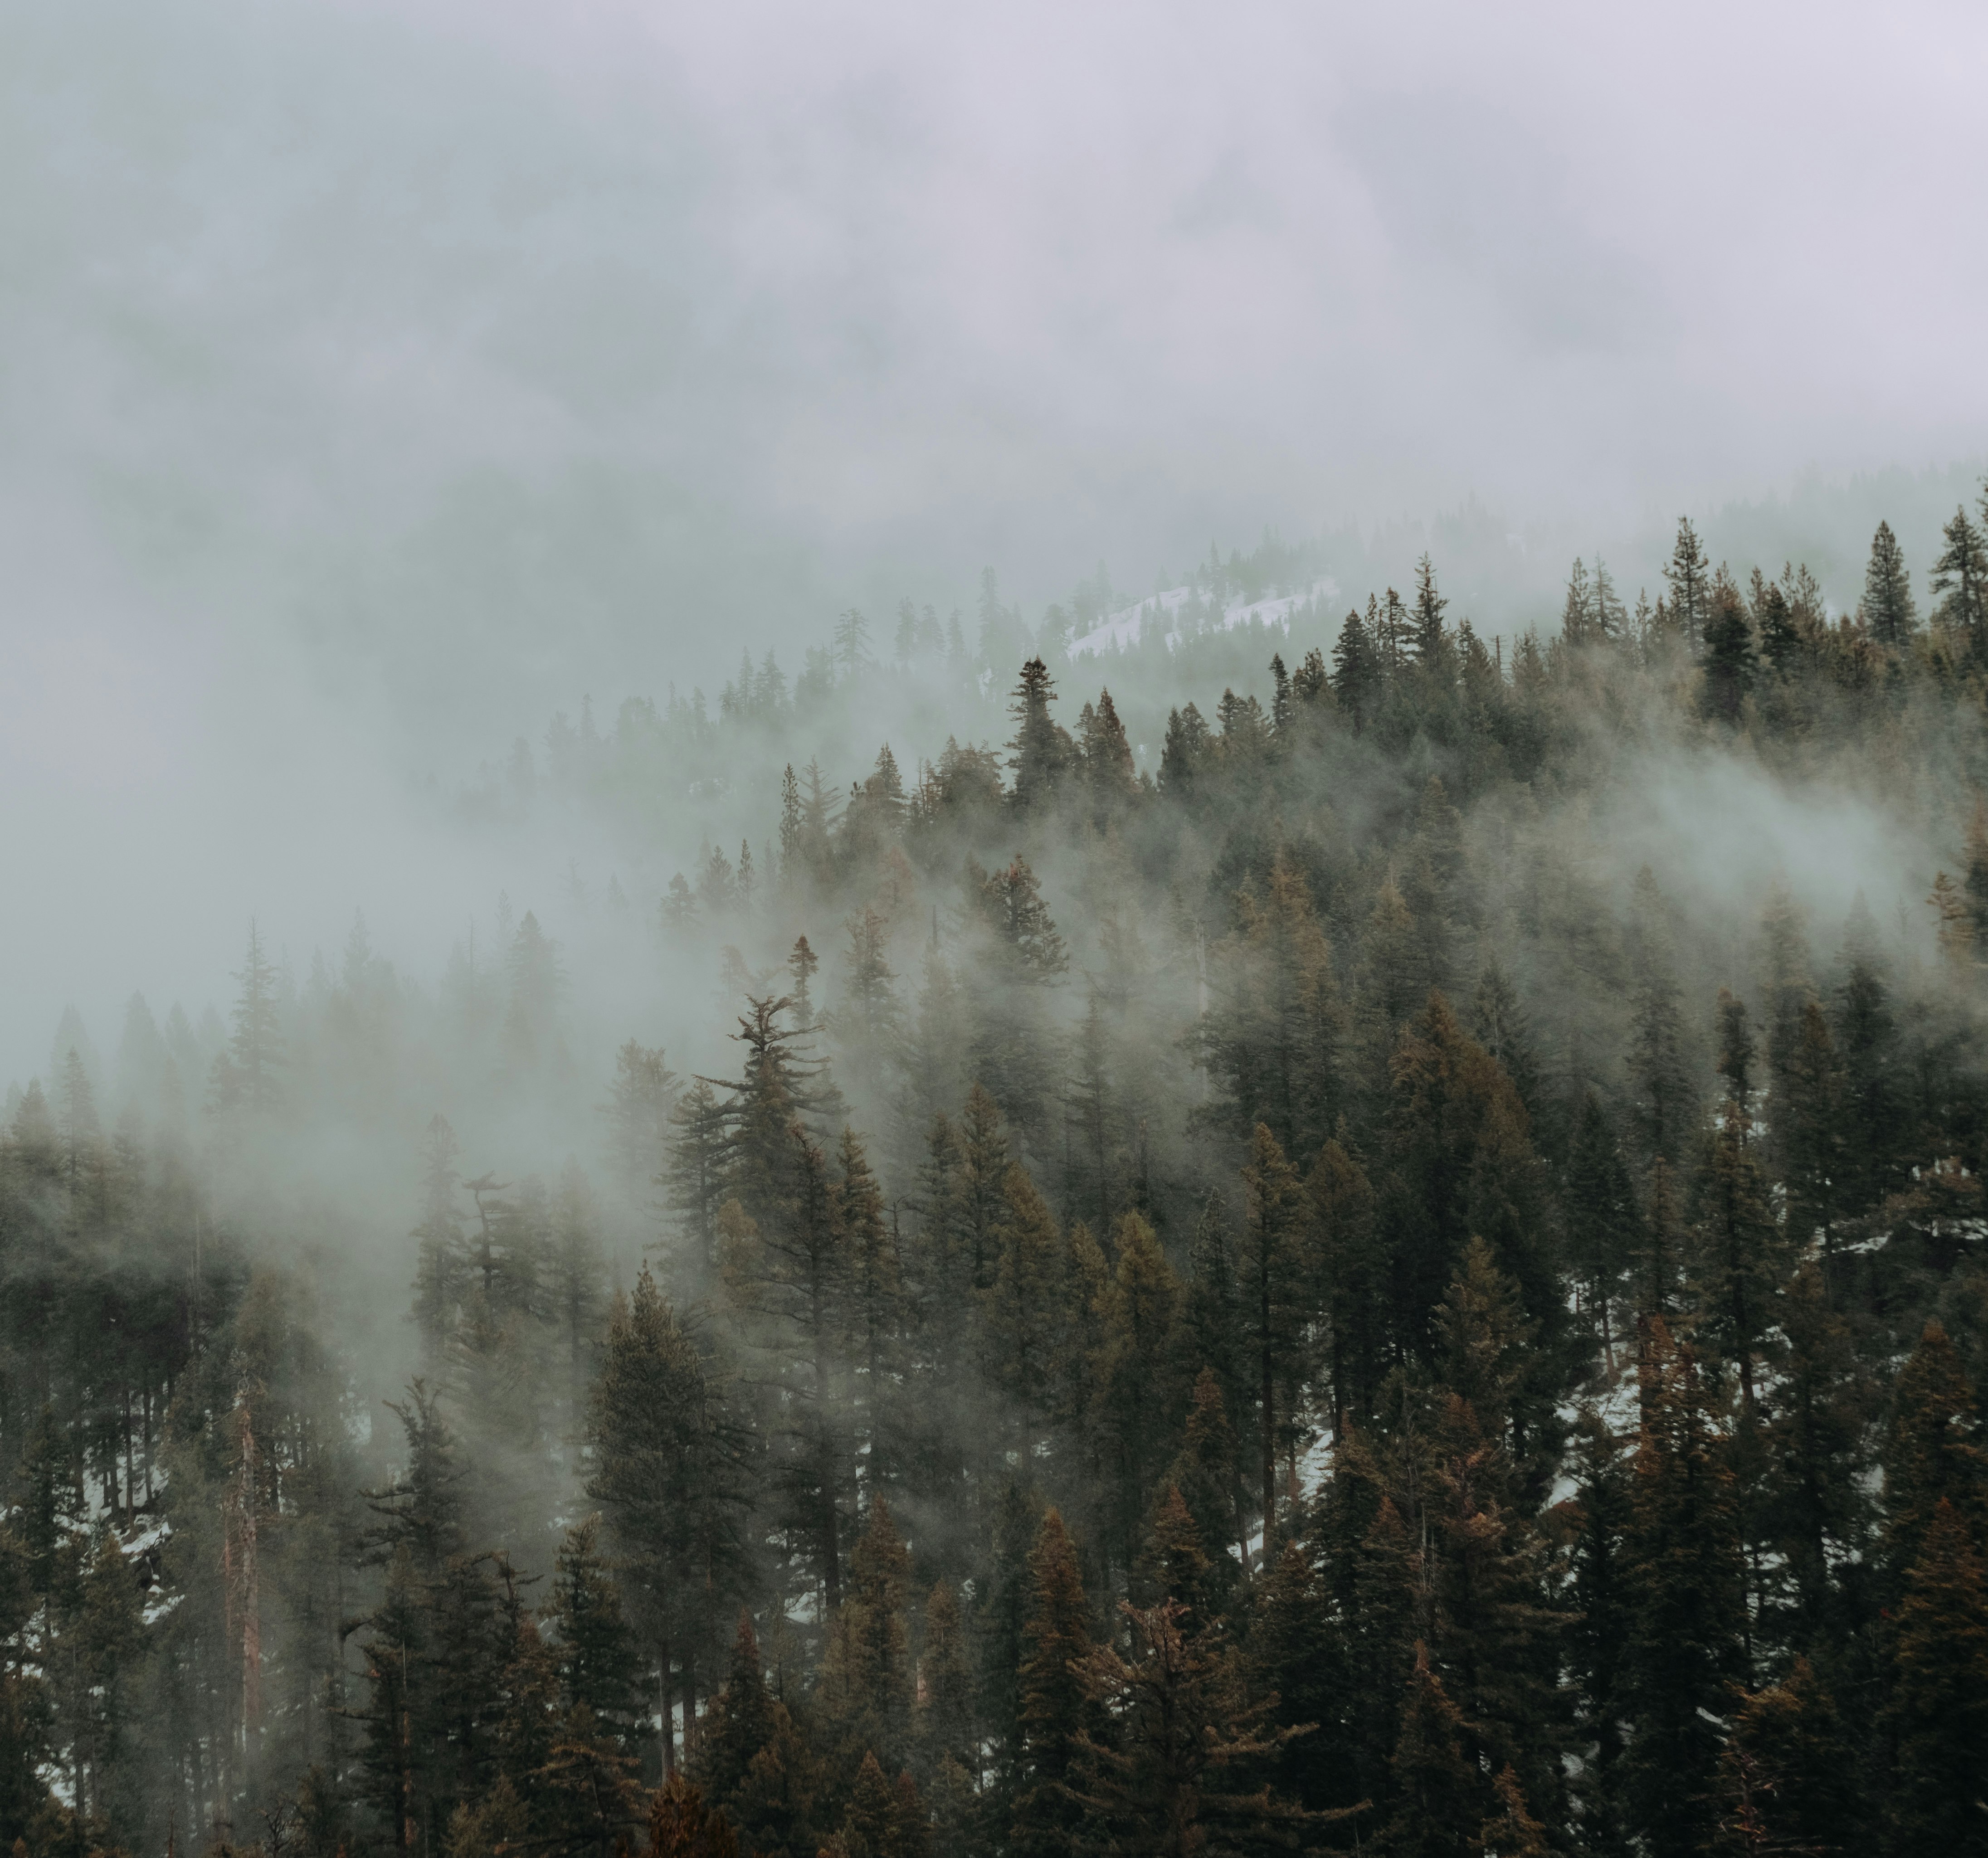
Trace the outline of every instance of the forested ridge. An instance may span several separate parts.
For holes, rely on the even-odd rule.
[[[1008,686],[1001,746],[980,739],[986,685],[959,634],[907,608],[897,662],[931,651],[966,691],[945,746],[827,775],[778,755],[794,699],[752,664],[721,706],[553,731],[546,750],[624,815],[680,804],[685,775],[778,802],[641,909],[643,949],[713,1029],[689,1062],[631,1035],[598,1073],[570,1029],[572,975],[537,913],[502,920],[495,964],[465,946],[432,988],[399,976],[363,934],[299,981],[251,929],[228,1025],[131,1013],[114,1076],[64,1025],[51,1075],[13,1094],[0,1150],[0,1837],[18,1856],[259,1850],[269,1858],[620,1851],[783,1858],[1351,1851],[1406,1854],[1988,1852],[1988,1219],[1980,1187],[1988,1126],[1988,496],[1919,583],[1882,527],[1857,610],[1832,617],[1807,570],[1728,572],[1684,524],[1652,601],[1577,563],[1557,630],[1489,642],[1451,614],[1433,564],[1326,624],[1310,592],[1253,691],[1173,704],[1146,760],[1062,623]],[[1771,802],[1864,818],[1932,860],[1909,895],[1856,894],[1859,873],[1780,870],[1765,837],[1689,883],[1695,843],[1753,831]],[[1705,802],[1665,860],[1625,852],[1625,798],[1676,776]],[[377,1181],[413,1183],[390,1231],[363,1232],[289,1184],[308,1155],[360,1203]],[[808,672],[821,699],[876,671],[854,613]],[[581,1107],[596,1128],[587,1153],[550,1162],[529,1133]],[[671,736],[674,787],[641,779],[650,723]],[[1270,637],[1203,617],[1206,658]]]

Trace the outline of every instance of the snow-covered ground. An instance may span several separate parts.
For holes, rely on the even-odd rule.
[[[1141,642],[1149,623],[1165,628],[1152,636],[1162,637],[1171,650],[1180,636],[1172,622],[1192,596],[1192,590],[1184,586],[1163,591],[1108,615],[1096,629],[1069,644],[1067,654],[1070,659],[1100,654]],[[1290,613],[1317,596],[1336,600],[1340,591],[1335,581],[1322,576],[1300,591],[1246,603],[1238,601],[1223,608],[1218,623],[1223,630],[1230,630],[1251,621],[1288,625]]]

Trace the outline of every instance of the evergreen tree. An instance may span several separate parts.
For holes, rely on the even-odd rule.
[[[1733,726],[1738,723],[1744,702],[1752,689],[1756,671],[1756,654],[1751,625],[1738,589],[1722,573],[1712,589],[1702,631],[1703,710],[1708,718]]]
[[[1660,1858],[1698,1852],[1708,1840],[1716,1814],[1713,1782],[1729,1684],[1744,1675],[1744,1590],[1736,1493],[1715,1418],[1712,1391],[1689,1346],[1673,1342],[1662,1318],[1652,1316],[1645,1325],[1640,1375],[1642,1421],[1632,1472],[1632,1495],[1621,1559],[1629,1602],[1621,1706],[1631,1728],[1623,1762],[1631,1832]]]
[[[729,1606],[739,1597],[747,1563],[744,1535],[746,1494],[742,1474],[746,1445],[713,1383],[710,1366],[644,1269],[630,1299],[617,1299],[587,1424],[593,1470],[587,1491],[602,1508],[605,1531],[617,1552],[634,1623],[653,1652],[661,1702],[665,1768],[674,1764],[674,1738],[669,1726],[679,1663],[694,1692],[695,1660],[716,1654]]]
[[[638,1659],[622,1612],[619,1593],[600,1552],[600,1519],[590,1515],[567,1530],[558,1554],[553,1587],[541,1614],[554,1635],[556,1667],[567,1708],[586,1708],[600,1730],[626,1748],[633,1745],[639,1720],[647,1714]]]
[[[702,1726],[696,1769],[714,1803],[726,1806],[737,1797],[755,1757],[773,1739],[775,1702],[767,1691],[757,1637],[749,1611],[740,1611],[726,1683],[712,1699]]]
[[[1416,562],[1413,628],[1413,648],[1417,663],[1431,671],[1440,665],[1445,648],[1445,636],[1442,617],[1448,603],[1436,593],[1434,569],[1430,557],[1425,552]]]
[[[924,1606],[923,1635],[918,1665],[918,1689],[921,1701],[917,1713],[915,1736],[928,1788],[948,1762],[964,1774],[969,1767],[977,1770],[980,1762],[980,1742],[972,1666],[957,1595],[949,1584],[942,1581],[931,1589]]]
[[[1498,1812],[1486,1822],[1479,1835],[1479,1845],[1486,1858],[1546,1858],[1550,1849],[1545,1828],[1530,1815],[1516,1773],[1509,1765],[1499,1772],[1493,1783]]]
[[[1663,571],[1668,592],[1667,610],[1670,623],[1679,631],[1687,647],[1695,649],[1708,631],[1713,610],[1713,585],[1708,558],[1689,519],[1681,519],[1672,559]]]
[[[279,1074],[284,1062],[282,1037],[278,1008],[278,975],[261,941],[258,924],[252,920],[243,968],[233,975],[241,988],[232,1013],[233,1029],[225,1051],[215,1058],[211,1076],[211,1096],[215,1108],[225,1113],[245,1111],[258,1116],[275,1110],[282,1098]]]
[[[722,1813],[705,1804],[701,1789],[680,1775],[671,1776],[651,1796],[648,1817],[649,1851],[652,1858],[737,1858],[739,1846],[730,1824]]]
[[[1919,1559],[1922,1541],[1939,1505],[1946,1503],[1966,1525],[1979,1532],[1988,1521],[1988,1452],[1976,1441],[1980,1427],[1974,1391],[1944,1325],[1933,1320],[1925,1325],[1917,1347],[1898,1376],[1892,1392],[1892,1412],[1884,1452],[1886,1556],[1895,1573],[1901,1575]]]
[[[1691,1160],[1699,1114],[1692,1059],[1686,1038],[1667,921],[1668,908],[1648,866],[1638,872],[1635,889],[1631,960],[1634,981],[1634,1020],[1628,1064],[1632,1083],[1637,1134],[1646,1162],[1661,1157],[1678,1165]]]
[[[1721,1793],[1726,1809],[1719,1849],[1742,1851],[1784,1850],[1831,1853],[1862,1850],[1861,1802],[1855,1782],[1858,1763],[1847,1741],[1831,1692],[1807,1657],[1797,1657],[1783,1680],[1743,1697],[1733,1714],[1731,1731],[1721,1762]]]
[[[1917,628],[1917,613],[1903,553],[1888,522],[1881,520],[1872,542],[1860,614],[1874,639],[1894,648],[1905,644]]]
[[[840,1740],[846,1766],[863,1751],[873,1758],[877,1752],[894,1767],[910,1753],[915,1675],[905,1613],[910,1562],[886,1504],[880,1496],[872,1500],[867,1526],[850,1554],[848,1593],[833,1625],[817,1687],[817,1699],[830,1728]]]
[[[1982,1805],[1982,1775],[1988,1771],[1988,1580],[1977,1536],[1950,1501],[1942,1497],[1929,1516],[1907,1576],[1896,1628],[1889,1725],[1898,1749],[1888,1819],[1892,1851],[1977,1854],[1988,1851],[1988,1816]]]
[[[1818,1649],[1846,1622],[1837,1569],[1852,1569],[1868,1559],[1868,1504],[1863,1489],[1868,1400],[1862,1386],[1850,1325],[1830,1309],[1827,1288],[1818,1262],[1804,1258],[1779,1298],[1787,1352],[1765,1443],[1770,1464],[1767,1488],[1767,1533],[1793,1582],[1792,1600],[1800,1613],[1789,1637]]]
[[[666,1167],[676,1100],[676,1077],[667,1067],[662,1048],[647,1049],[631,1037],[618,1049],[608,1103],[602,1108],[609,1121],[610,1147],[618,1184],[631,1206],[646,1209],[651,1187]]]
[[[1091,1646],[1088,1606],[1072,1542],[1057,1510],[1045,1512],[1028,1561],[1030,1593],[1023,1633],[1026,1650],[1018,1671],[1018,1725],[1020,1738],[1011,1839],[1013,1849],[1025,1858],[1074,1852],[1083,1806],[1077,1792],[1084,1747],[1095,1717],[1084,1674]]]
[[[1239,1262],[1239,1309],[1243,1338],[1250,1362],[1257,1434],[1257,1489],[1263,1537],[1263,1562],[1268,1564],[1276,1532],[1278,1448],[1281,1439],[1277,1395],[1297,1379],[1295,1355],[1302,1338],[1302,1294],[1310,1275],[1303,1208],[1298,1178],[1270,1130],[1259,1122],[1256,1126],[1243,1177],[1246,1208]]]
[[[1222,1012],[1209,1019],[1203,1035],[1211,1069],[1222,1079],[1235,1110],[1238,1131],[1262,1122],[1289,1154],[1314,1154],[1335,1126],[1340,1108],[1338,1077],[1342,1012],[1329,950],[1303,879],[1280,853],[1273,860],[1263,901],[1247,888],[1239,897],[1239,933],[1223,951],[1230,984]]]
[[[1130,1660],[1108,1644],[1092,1651],[1082,1671],[1091,1701],[1120,1730],[1110,1745],[1086,1735],[1082,1799],[1088,1826],[1108,1840],[1108,1849],[1168,1854],[1238,1852],[1286,1846],[1310,1816],[1252,1782],[1254,1768],[1301,1730],[1260,1731],[1263,1708],[1247,1708],[1236,1691],[1233,1667],[1172,1601],[1148,1608],[1122,1607],[1132,1632]]]
[[[1056,687],[1042,658],[1030,657],[1022,668],[1021,681],[1012,694],[1010,710],[1016,727],[1009,765],[1013,772],[1013,801],[1018,811],[1039,811],[1053,802],[1065,777],[1077,763],[1077,751],[1069,736],[1049,713],[1056,695]]]
[[[1629,1169],[1606,1112],[1591,1089],[1584,1094],[1569,1157],[1562,1200],[1568,1238],[1568,1258],[1582,1280],[1587,1304],[1606,1357],[1612,1366],[1615,1333],[1613,1311],[1634,1262],[1638,1220]]]
[[[1943,548],[1932,570],[1930,586],[1937,602],[1933,615],[1935,623],[1954,638],[1960,649],[1978,658],[1988,647],[1988,542],[1962,506],[1942,530]]]
[[[1384,1850],[1395,1858],[1465,1858],[1471,1848],[1471,1831],[1484,1817],[1481,1782],[1466,1761],[1460,1745],[1463,1721],[1432,1666],[1426,1647],[1418,1642],[1392,1763],[1395,1808],[1381,1836]]]
[[[1755,1403],[1756,1371],[1767,1339],[1772,1301],[1780,1279],[1783,1236],[1776,1227],[1756,1157],[1744,1143],[1738,1116],[1729,1113],[1715,1137],[1700,1196],[1702,1210],[1694,1243],[1692,1282],[1699,1312],[1698,1331],[1737,1372],[1746,1408],[1750,1412]]]
[[[658,1181],[692,1261],[701,1271],[709,1272],[716,1263],[717,1214],[729,1192],[727,1113],[708,1079],[697,1079],[677,1097],[670,1111],[671,1129],[664,1167]]]
[[[1348,611],[1334,650],[1331,685],[1338,707],[1349,718],[1355,735],[1361,733],[1377,708],[1384,674],[1376,645],[1357,608]]]
[[[431,1372],[441,1362],[445,1343],[457,1326],[465,1285],[462,1221],[455,1204],[456,1139],[447,1120],[438,1113],[428,1123],[423,1146],[423,1214],[414,1232],[418,1247],[414,1315],[419,1329],[425,1366]]]

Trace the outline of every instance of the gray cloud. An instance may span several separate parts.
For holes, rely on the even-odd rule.
[[[1973,364],[1988,252],[1970,234],[1988,128],[1976,96],[1988,23],[1970,8],[1513,8],[662,6],[192,0],[170,9],[103,1],[0,15],[0,532],[11,677],[0,708],[12,836],[41,873],[6,931],[10,973],[37,976],[0,1039],[38,1056],[53,994],[140,966],[120,900],[142,883],[161,988],[284,887],[341,913],[389,859],[444,894],[483,874],[433,856],[405,819],[404,795],[542,722],[549,702],[723,677],[743,637],[792,648],[850,600],[965,597],[983,562],[1040,602],[1104,556],[1124,582],[1259,529],[1432,515],[1476,494],[1558,574],[1564,534],[1615,559],[1678,512],[1824,475],[1941,464],[1988,449],[1988,377]]]

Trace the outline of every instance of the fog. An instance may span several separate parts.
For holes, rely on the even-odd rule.
[[[1601,549],[1627,588],[1649,582],[1680,510],[1738,561],[1807,558],[1848,604],[1871,517],[1888,512],[1916,567],[1982,464],[1988,385],[1969,364],[1988,256],[1964,228],[1988,137],[1971,92],[1988,26],[1969,8],[1672,9],[1636,21],[1571,7],[1180,10],[862,8],[96,4],[1,17],[0,549],[7,563],[0,779],[19,881],[5,924],[0,1072],[25,1079],[68,1001],[106,1039],[126,992],[225,1002],[227,961],[252,914],[300,964],[362,908],[397,959],[431,972],[468,914],[545,881],[528,850],[466,840],[431,803],[558,708],[718,684],[744,643],[798,657],[849,604],[887,614],[901,594],[970,612],[986,565],[1033,621],[1101,560],[1133,594],[1259,534],[1364,531],[1397,582],[1425,542],[1459,577],[1442,523],[1458,512],[1504,550],[1465,591],[1484,631],[1551,626],[1567,559]]]
[[[0,0],[0,1849],[28,1858],[467,1858],[680,1852],[985,1858],[1160,1849],[1546,1851],[1974,1848],[1988,1736],[1948,1653],[1979,1625],[1982,1494],[1959,1437],[1988,1404],[1988,373],[1980,366],[1988,17],[1978,5],[1592,7],[658,5],[654,0]]]

